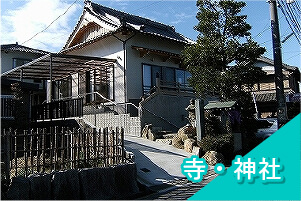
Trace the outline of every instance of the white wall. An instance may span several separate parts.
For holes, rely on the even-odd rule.
[[[143,35],[138,33],[133,38],[129,39],[126,43],[126,81],[127,101],[130,99],[139,99],[143,95],[142,80],[142,63],[146,64],[178,68],[180,64],[176,64],[174,61],[170,60],[164,62],[162,58],[158,56],[154,55],[145,55],[144,57],[140,57],[139,51],[132,49],[132,46],[137,46],[152,49],[170,52],[178,54],[181,52],[184,47],[182,44],[165,39],[160,39],[159,37]],[[112,36],[106,38],[87,46],[80,49],[74,50],[67,54],[74,55],[93,56],[97,57],[113,59],[117,60],[114,70],[115,80],[114,78],[115,98],[116,102],[125,102],[124,93],[124,58],[123,45],[121,41]],[[122,37],[120,34],[118,37]]]
[[[42,56],[44,55],[40,55],[26,52],[15,51],[11,52],[13,51],[4,52],[6,51],[1,51],[1,74],[8,71],[13,69],[13,60],[14,58],[18,59],[33,60]],[[34,79],[23,79],[23,82],[38,84],[40,89],[43,89],[43,83],[36,83],[32,80]],[[20,80],[20,78],[10,78],[13,80]]]
[[[22,52],[16,51],[13,52],[9,51],[10,52],[1,51],[1,73],[7,72],[8,71],[12,69],[13,69],[13,58],[33,60],[38,58],[43,55],[38,55],[26,52]]]
[[[67,53],[70,55],[75,55],[90,56],[102,58],[116,59],[117,61],[112,73],[110,74],[114,73],[115,79],[111,81],[110,88],[110,92],[112,93],[113,86],[115,90],[114,98],[116,102],[124,102],[124,92],[123,65],[123,58],[124,56],[122,43],[112,36],[84,47],[83,48],[74,50],[70,52]],[[112,94],[110,94],[111,98],[113,98]],[[73,84],[72,87],[74,87]],[[113,83],[114,80],[114,85]]]
[[[128,99],[139,99],[143,95],[142,78],[142,64],[156,65],[161,66],[179,68],[179,64],[177,64],[172,60],[163,61],[163,58],[152,54],[141,57],[139,51],[132,49],[132,46],[136,46],[141,47],[169,52],[179,54],[183,50],[184,46],[179,43],[153,36],[148,36],[140,34],[137,34],[135,37],[128,41],[127,46],[127,73],[126,71],[127,77],[127,89]]]

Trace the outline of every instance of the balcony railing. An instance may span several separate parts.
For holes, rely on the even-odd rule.
[[[1,118],[4,119],[9,119],[13,120],[14,118],[14,111],[15,105],[14,96],[12,95],[1,95]]]
[[[32,106],[32,120],[44,120],[57,119],[75,117],[81,117],[83,114],[83,98],[77,98],[73,99],[59,100],[48,103],[44,103],[44,104]]]
[[[190,87],[188,83],[183,83],[167,81],[158,79],[157,81],[156,79],[156,86],[150,87],[152,86],[143,86],[143,89],[144,95],[149,95],[156,91],[171,91],[180,92],[193,93],[194,91],[192,87]]]

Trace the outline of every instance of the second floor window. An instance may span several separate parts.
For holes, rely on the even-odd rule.
[[[19,66],[21,66],[32,61],[33,60],[27,59],[13,58],[13,68],[15,68]]]
[[[180,69],[168,67],[156,66],[148,65],[144,64],[143,67],[143,88],[144,94],[147,94],[150,90],[150,89],[156,85],[156,77],[159,76],[160,80],[161,81],[163,85],[168,85],[173,86],[178,85],[182,88],[186,87],[190,87],[189,86],[188,80],[190,76],[191,78],[191,74],[187,71]]]

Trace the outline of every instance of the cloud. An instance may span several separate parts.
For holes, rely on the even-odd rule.
[[[1,44],[6,44],[18,42],[21,44],[29,39],[39,32],[45,29],[48,25],[52,25],[49,28],[24,44],[23,45],[35,48],[56,52],[60,50],[63,46],[68,37],[71,32],[73,27],[70,26],[70,20],[78,19],[80,16],[75,16],[76,12],[80,8],[80,4],[75,4],[69,9],[67,13],[62,16],[52,24],[51,22],[64,13],[71,4],[71,1],[64,2],[61,0],[29,0],[24,2],[23,6],[8,10],[4,14],[2,10],[1,23],[1,29],[2,35]]]
[[[187,22],[185,21],[192,18],[196,15],[194,14],[189,14],[182,12],[180,13],[175,14],[175,20],[171,21],[171,24],[177,24],[185,22]]]

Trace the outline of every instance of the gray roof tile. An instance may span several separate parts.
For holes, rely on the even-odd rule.
[[[16,43],[17,44],[7,44],[1,45],[1,51],[14,51],[25,52],[29,53],[45,55],[49,53],[49,52],[37,49],[30,48],[25,46],[20,45]]]
[[[117,28],[121,26],[123,21],[127,25],[143,33],[155,35],[163,37],[185,43],[192,43],[193,41],[179,33],[176,32],[174,27],[167,25],[145,18],[120,11],[110,8],[91,2],[90,5],[86,5],[86,9],[92,14],[96,15],[100,19],[106,21]],[[107,16],[111,16],[114,18],[110,18]],[[117,21],[113,19],[119,19]]]

